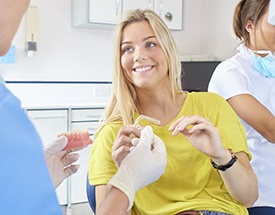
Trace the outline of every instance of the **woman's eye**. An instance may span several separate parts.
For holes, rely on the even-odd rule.
[[[146,45],[146,47],[150,48],[156,46],[156,44],[152,42],[148,42]]]
[[[124,53],[132,51],[134,49],[131,47],[126,47],[122,49],[124,50],[123,51]]]

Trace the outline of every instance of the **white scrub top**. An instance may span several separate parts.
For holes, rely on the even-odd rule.
[[[252,66],[254,55],[253,51],[242,45],[238,46],[239,53],[227,60],[219,64],[212,76],[208,87],[208,91],[217,93],[224,97],[226,100],[237,95],[244,94],[249,94],[256,98],[260,102],[271,112],[275,115],[275,78],[268,78],[262,75],[256,70]],[[252,159],[251,164],[258,178],[259,190],[259,197],[253,206],[271,206],[275,207],[275,144],[268,142],[265,138],[246,123],[241,120],[246,130],[249,149],[252,154]]]

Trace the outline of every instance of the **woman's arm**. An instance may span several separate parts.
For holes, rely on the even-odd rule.
[[[105,205],[107,200],[113,198],[117,194],[116,202],[122,206],[116,205],[116,210],[124,214],[124,212],[129,211],[129,213],[133,204],[134,196],[136,191],[149,184],[159,179],[160,176],[164,173],[167,162],[166,157],[166,148],[162,140],[155,135],[154,134],[152,129],[150,126],[147,126],[141,131],[141,135],[139,139],[134,139],[137,141],[135,146],[128,153],[128,155],[121,160],[121,156],[119,154],[115,153],[117,158],[119,158],[119,162],[120,164],[118,170],[115,175],[111,178],[107,185],[101,185],[96,187],[96,201],[97,205],[96,212],[107,210],[113,204],[108,202],[106,207]],[[117,147],[113,147],[113,152],[119,151],[124,154],[122,150],[118,150],[125,144],[117,143]],[[113,189],[114,187],[120,190],[126,195],[128,200],[125,205],[125,196]],[[113,190],[112,193],[108,192],[107,187]],[[124,206],[127,205],[126,211]]]
[[[122,214],[124,215],[132,213],[127,211],[129,204],[129,200],[127,196],[124,192],[117,188],[112,186],[108,194],[107,193],[107,185],[98,185],[100,186],[96,186],[96,214],[101,215],[118,214],[118,215]]]
[[[112,157],[118,169],[121,164],[121,163],[129,153],[130,152],[130,148],[133,146],[131,142],[132,139],[131,136],[133,134],[136,136],[140,136],[140,132],[137,128],[137,127],[133,125],[128,125],[130,126],[122,126],[119,131],[113,145],[112,150]],[[107,191],[107,186],[105,185],[100,185],[96,186],[96,211],[99,211],[105,200]]]
[[[239,117],[252,127],[265,138],[271,143],[275,143],[275,118],[273,114],[263,105],[256,99],[252,96],[248,94],[241,94],[243,95],[238,95],[231,98],[227,100]]]
[[[97,210],[97,215],[108,215],[113,214],[120,215],[124,215],[127,213],[127,209],[129,204],[129,200],[126,194],[119,189],[115,188],[117,187],[112,187],[110,191],[107,196],[103,202],[102,207],[99,207],[101,208]]]
[[[224,171],[219,171],[220,174],[225,184],[228,191],[233,198],[241,203],[247,207],[251,207],[258,197],[258,184],[256,176],[251,167],[247,154],[243,152],[237,152],[236,155],[238,159],[231,167]],[[216,164],[221,165],[225,165],[230,161],[232,157],[229,151],[226,149],[226,154],[220,158],[212,159]]]
[[[98,185],[98,187],[97,185],[95,189],[96,201],[96,212],[100,211],[100,209],[103,204],[104,200],[105,200],[107,195],[106,196],[107,192],[107,185]]]
[[[222,165],[226,165],[232,158],[232,156],[228,149],[224,148],[221,142],[219,135],[218,130],[211,121],[197,115],[192,116],[184,116],[175,121],[169,128],[172,132],[172,135],[176,135],[180,132],[184,134],[185,136],[195,148],[205,154],[217,164],[221,166]],[[255,174],[252,170],[248,157],[244,152],[238,152],[237,155],[238,160],[229,168],[224,171],[219,171],[220,174],[231,196],[238,201],[244,205],[248,207],[254,203],[258,197],[258,190],[257,179]]]

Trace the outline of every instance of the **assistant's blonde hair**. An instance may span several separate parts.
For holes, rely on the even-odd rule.
[[[177,94],[182,92],[181,83],[181,65],[175,42],[171,34],[166,25],[158,15],[154,12],[150,10],[143,10],[137,9],[137,10],[130,12],[126,18],[118,25],[115,32],[114,57],[114,68],[111,99],[105,113],[105,124],[111,122],[119,120],[125,125],[133,123],[134,112],[137,112],[136,104],[137,98],[136,92],[132,83],[129,82],[125,76],[123,70],[121,63],[121,46],[122,34],[125,27],[130,24],[143,21],[148,21],[163,51],[167,61],[168,65],[168,71],[169,81],[168,86],[171,91],[171,94],[174,101]]]

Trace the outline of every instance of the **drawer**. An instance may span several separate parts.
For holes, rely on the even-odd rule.
[[[58,134],[64,132],[68,131],[68,112],[66,109],[62,110],[54,110],[56,109],[48,110],[37,110],[27,109],[27,114],[30,119],[34,125],[44,145],[45,145],[56,139]]]
[[[72,122],[71,124],[71,128],[72,130],[76,130],[81,129],[81,130],[86,129],[88,129],[90,136],[92,136],[96,133],[95,132],[99,126],[101,124],[98,121],[96,122]]]
[[[45,109],[38,110],[34,109],[27,109],[27,114],[31,120],[56,120],[63,119],[67,120],[67,117],[68,113],[67,109],[58,110],[52,109],[51,110],[47,109],[43,110]]]
[[[74,121],[98,121],[101,117],[104,110],[104,108],[92,108],[90,109],[72,109],[71,114],[71,120]]]

